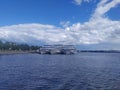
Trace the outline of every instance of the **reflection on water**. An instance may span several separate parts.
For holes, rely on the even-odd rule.
[[[78,55],[45,55],[31,54],[11,55],[4,55],[0,56],[0,90],[120,90],[120,53],[81,53]]]

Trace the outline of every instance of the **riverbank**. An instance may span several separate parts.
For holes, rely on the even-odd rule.
[[[36,51],[12,51],[14,50],[10,51],[6,50],[2,51],[0,49],[0,55],[4,55],[17,54],[23,54],[34,53]]]

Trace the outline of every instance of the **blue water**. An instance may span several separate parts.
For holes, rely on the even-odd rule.
[[[28,54],[8,55],[0,55],[0,90],[120,90],[120,53],[81,53],[77,55],[48,55]]]

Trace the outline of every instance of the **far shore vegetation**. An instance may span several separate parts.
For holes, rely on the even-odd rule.
[[[20,44],[12,42],[4,42],[0,41],[0,53],[9,52],[18,52],[16,53],[21,52],[25,52],[34,51],[40,48],[40,46],[36,46],[25,44]]]

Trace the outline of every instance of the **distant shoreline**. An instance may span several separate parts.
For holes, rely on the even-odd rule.
[[[0,55],[5,55],[18,54],[26,54],[31,53],[35,53],[35,51],[7,51],[9,50],[1,51],[0,49]]]
[[[33,51],[20,51],[14,50],[16,51],[12,50],[11,51],[9,50],[0,50],[0,55],[6,55],[19,54],[31,54],[29,53],[39,54],[37,52],[32,50]],[[120,51],[78,51],[78,53],[120,53]]]
[[[83,51],[79,51],[79,53],[85,52],[86,54],[86,52],[95,53],[120,53],[120,51],[114,50],[109,50],[111,51],[107,50],[109,51],[105,50],[99,50],[101,51],[97,50],[95,51],[89,50],[85,50]]]

